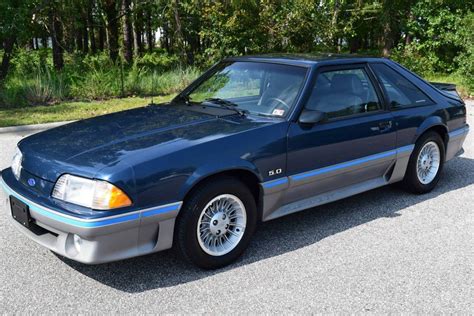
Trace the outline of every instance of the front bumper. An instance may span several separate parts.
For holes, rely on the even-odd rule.
[[[147,209],[133,211],[123,214],[91,219],[86,219],[61,213],[53,209],[35,202],[33,197],[28,197],[15,191],[2,174],[0,178],[0,185],[6,193],[7,202],[5,205],[12,223],[16,227],[29,238],[61,255],[76,261],[88,264],[95,264],[119,260],[151,253],[170,248],[172,244],[175,219],[183,202],[178,202]],[[9,199],[11,195],[28,205],[34,229],[29,229],[14,220],[11,215]]]

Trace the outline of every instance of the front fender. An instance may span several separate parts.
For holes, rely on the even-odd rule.
[[[188,192],[200,182],[205,179],[214,175],[221,173],[232,171],[243,171],[252,173],[261,183],[263,178],[261,173],[256,165],[249,161],[242,159],[235,159],[237,160],[215,163],[217,162],[207,163],[198,167],[188,178],[180,190],[179,195],[180,197],[184,198]]]

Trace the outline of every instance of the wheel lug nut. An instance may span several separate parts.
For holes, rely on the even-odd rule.
[[[215,219],[213,222],[213,225],[217,225],[218,223],[217,219],[216,221]]]
[[[218,235],[222,232],[220,230],[217,230],[216,234]]]
[[[223,213],[222,219],[225,220],[226,219],[226,215],[224,214]]]
[[[229,228],[229,224],[228,223],[225,227],[227,230]]]

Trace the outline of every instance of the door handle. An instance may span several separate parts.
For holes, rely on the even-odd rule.
[[[379,122],[377,126],[371,127],[371,130],[375,132],[377,131],[382,132],[389,130],[392,128],[392,121],[382,121],[384,122]]]
[[[392,121],[383,121],[385,122],[380,122],[379,125],[381,131],[382,131],[386,130],[391,129],[392,125]]]

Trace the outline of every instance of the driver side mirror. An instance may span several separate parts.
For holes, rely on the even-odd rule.
[[[312,110],[304,109],[299,118],[299,122],[303,124],[314,124],[322,122],[326,120],[327,118],[327,113],[316,110]]]

